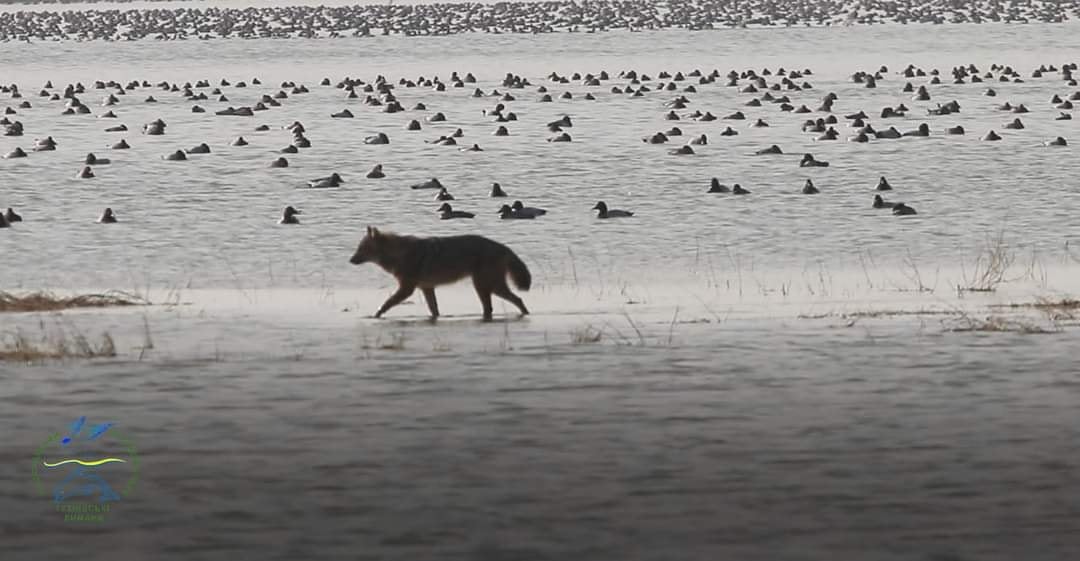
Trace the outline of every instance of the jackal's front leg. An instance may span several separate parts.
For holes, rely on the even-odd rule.
[[[389,297],[376,313],[374,317],[379,318],[391,308],[399,304],[409,297],[415,291],[415,285],[401,285],[395,293]]]

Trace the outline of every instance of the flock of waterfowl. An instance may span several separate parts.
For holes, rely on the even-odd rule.
[[[381,75],[370,81],[348,77],[335,81],[325,78],[315,87],[340,90],[340,99],[351,108],[326,114],[328,120],[351,119],[362,110],[401,115],[405,134],[421,131],[428,125],[454,126],[447,115],[419,101],[406,108],[409,92],[423,90],[447,101],[448,108],[464,96],[492,101],[481,113],[494,127],[491,137],[507,137],[518,118],[514,108],[526,104],[550,104],[556,99],[593,103],[620,98],[666,98],[648,102],[664,121],[710,123],[718,137],[738,136],[737,124],[752,121],[748,128],[767,130],[769,117],[750,118],[742,111],[689,110],[700,88],[729,88],[747,112],[807,115],[800,128],[814,143],[841,142],[840,128],[850,128],[845,140],[855,143],[891,142],[934,135],[965,135],[965,127],[954,122],[931,126],[935,119],[956,119],[964,110],[956,100],[932,101],[943,83],[981,88],[984,96],[997,97],[999,89],[1030,80],[1055,80],[1065,88],[1077,87],[1075,62],[1058,65],[1043,64],[1024,75],[1010,66],[997,64],[981,69],[970,63],[943,71],[908,66],[895,72],[886,67],[850,74],[850,80],[861,87],[910,97],[911,108],[905,102],[877,109],[868,107],[839,112],[840,97],[834,92],[815,94],[811,69],[714,70],[662,71],[653,76],[633,70],[562,75],[553,71],[537,86],[527,78],[509,73],[485,91],[472,73],[390,80]],[[88,87],[79,82],[56,87],[49,81],[31,95],[14,84],[0,86],[0,92],[11,100],[0,121],[4,137],[23,137],[28,131],[19,118],[22,113],[52,112],[60,118],[78,119],[95,113],[83,99],[95,92],[103,98],[97,117],[112,124],[102,127],[106,134],[123,136],[132,129],[120,121],[125,104],[157,104],[156,96],[177,96],[188,103],[191,119],[249,119],[271,117],[275,109],[312,91],[306,86],[288,80],[259,94],[260,81],[201,80],[191,83],[99,80]],[[295,121],[274,127],[262,123],[251,128],[253,135],[277,129],[287,131],[293,141],[263,167],[286,168],[312,146],[305,124]],[[448,187],[435,177],[408,187],[436,192],[437,214],[443,219],[470,219],[477,214],[451,205],[455,199]],[[18,146],[3,156],[6,160],[33,159],[62,149],[63,141],[41,129],[29,152]],[[1038,101],[1000,102],[994,108],[1010,115],[1004,134],[1024,134],[1024,119],[1051,112],[1032,113],[1028,106]],[[1054,121],[1070,121],[1074,102],[1080,101],[1080,90],[1064,90],[1045,101],[1056,114]],[[901,201],[885,201],[879,194],[894,189],[883,176],[877,181],[872,207],[887,209],[900,216],[916,214],[915,208]],[[536,219],[548,214],[546,209],[527,206],[520,200],[500,206],[496,214],[504,219]],[[572,143],[573,117],[566,114],[547,123],[547,143]],[[163,160],[185,162],[218,150],[205,141],[161,155]],[[694,135],[681,147],[667,150],[671,156],[691,157],[702,149],[717,149],[707,133]],[[76,178],[92,180],[103,165],[113,173],[111,160],[91,153],[82,158]],[[716,178],[701,180],[707,194],[749,195],[751,190],[738,183],[728,186]],[[641,137],[646,145],[665,144],[685,137],[678,125]],[[310,189],[337,189],[349,180],[336,171],[298,187]],[[600,219],[633,217],[632,211],[611,208],[601,200],[591,207]],[[457,146],[467,133],[461,128],[425,142],[432,146]],[[145,136],[167,136],[168,123],[160,117],[141,126]],[[798,162],[798,170],[829,167],[830,163],[804,152]],[[381,131],[363,138],[363,144],[390,145],[392,135]],[[886,123],[910,121],[921,113],[927,120],[904,132]],[[246,150],[248,145],[266,143],[239,137],[229,141],[227,150]],[[752,157],[769,157],[786,153],[778,144],[757,149]],[[391,181],[381,162],[370,169],[365,179]],[[298,225],[300,210],[288,205],[279,222]],[[22,218],[10,207],[0,217],[0,227],[6,227]],[[823,191],[808,177],[799,193],[818,196]],[[502,185],[493,181],[488,196],[500,199],[508,196]],[[1042,140],[1046,147],[1067,147],[1065,136]],[[118,155],[132,146],[124,137],[110,144]],[[459,151],[483,152],[478,142],[463,142]],[[98,222],[115,223],[119,219],[109,207]],[[991,129],[980,138],[985,141],[1000,141],[1004,136]],[[229,96],[249,98],[251,105],[229,105]],[[227,106],[211,112],[202,107],[213,103]],[[55,157],[44,165],[56,165]]]
[[[181,39],[363,36],[376,34],[441,35],[476,32],[515,33],[592,32],[609,30],[708,29],[729,27],[899,23],[1022,23],[1035,22],[1056,23],[1080,17],[1080,0],[980,0],[965,2],[861,0],[855,3],[836,0],[747,0],[701,0],[682,2],[644,2],[605,0],[582,2],[562,0],[537,2],[458,3],[250,7],[245,8],[189,7],[168,9],[47,11],[35,10],[0,12],[0,41],[95,40]]]

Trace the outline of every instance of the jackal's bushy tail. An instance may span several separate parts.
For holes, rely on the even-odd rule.
[[[514,252],[510,251],[508,253],[507,264],[509,275],[515,286],[524,291],[528,291],[531,286],[532,277],[527,267],[521,259]]]

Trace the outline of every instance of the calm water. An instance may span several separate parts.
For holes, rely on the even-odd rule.
[[[28,366],[0,364],[0,414],[6,430],[0,463],[0,558],[22,561],[76,554],[87,559],[420,559],[1063,560],[1080,556],[1077,340],[1073,327],[1051,335],[949,333],[943,318],[799,319],[885,303],[906,309],[1004,303],[1075,285],[1068,242],[1075,239],[1076,149],[1040,145],[1058,134],[1080,143],[1075,121],[1055,121],[1050,96],[1073,93],[1056,76],[1024,82],[933,86],[929,105],[900,92],[902,67],[1011,64],[1026,77],[1037,65],[1069,62],[1079,50],[1075,25],[906,27],[542,36],[463,36],[435,39],[0,45],[0,82],[17,82],[35,108],[18,112],[26,137],[0,137],[0,153],[52,134],[60,149],[0,163],[0,204],[18,208],[27,220],[0,235],[1,289],[150,289],[156,301],[183,305],[46,316],[4,315],[2,332],[109,331],[117,341],[117,359]],[[525,257],[536,277],[529,319],[484,325],[467,286],[439,292],[448,321],[427,325],[418,299],[382,323],[366,319],[390,287],[385,274],[346,263],[366,224],[423,234],[478,232],[503,240]],[[938,135],[866,144],[815,142],[798,130],[804,116],[742,106],[751,96],[717,84],[700,87],[687,111],[746,112],[749,121],[665,121],[670,91],[633,99],[598,88],[545,83],[547,73],[763,68],[813,68],[812,90],[790,94],[796,107],[836,91],[839,115],[906,102],[912,116],[884,122],[906,132],[926,120]],[[33,451],[45,436],[81,414],[114,420],[136,440],[143,463],[138,490],[102,526],[67,526],[29,484]],[[385,114],[317,84],[323,78],[448,74],[474,72],[487,92],[510,70],[576,99],[538,104],[535,89],[513,90],[511,137],[496,138],[481,111],[497,103],[464,90],[398,89],[404,107],[423,101],[429,111]],[[156,89],[131,91],[114,109],[133,150],[107,150],[121,135],[101,131],[114,120],[60,115],[61,105],[35,96],[43,82],[249,80],[257,75],[263,88],[223,88],[229,103],[200,102],[210,113],[190,114],[190,102]],[[936,293],[913,293],[906,258],[929,273],[973,258],[988,234],[1002,231],[1014,252],[1062,267],[1041,285],[957,300],[944,273]],[[312,89],[255,118],[214,117],[213,110],[252,103],[287,78]],[[675,157],[638,139],[674,125],[711,139],[694,157]],[[499,221],[487,192],[491,181],[550,215],[535,221]],[[407,187],[432,175],[440,178],[475,222],[440,222],[430,192]],[[904,220],[869,208],[879,174],[921,214]],[[266,166],[291,139],[281,126],[301,120],[313,144],[281,171]],[[423,143],[459,127],[486,151],[473,154]],[[597,199],[638,212],[631,221],[600,223],[588,210]],[[544,124],[567,113],[574,118],[571,144],[548,144]],[[885,65],[891,70],[875,91],[850,82],[848,74]],[[73,179],[88,151],[114,159],[91,180]],[[306,180],[337,171],[349,182],[339,190],[296,190]],[[992,108],[1003,101],[1028,105],[1023,132],[1001,129],[1014,115]],[[704,194],[712,175],[754,192],[742,198]],[[160,156],[202,142],[215,153],[170,163]],[[274,224],[287,203],[305,210],[300,228]],[[926,106],[957,99],[960,115],[923,118]],[[404,123],[437,111],[449,120],[407,133]],[[170,124],[165,137],[143,137],[140,125],[161,116]],[[113,206],[122,222],[113,228],[93,224],[102,207]],[[804,150],[832,164],[828,169],[798,169]],[[381,130],[392,136],[390,146],[365,146],[360,139]],[[791,155],[754,158],[752,151],[776,143]],[[795,194],[809,176],[823,192],[814,198]],[[81,98],[99,114],[104,92],[91,89]],[[959,123],[970,131],[965,137],[945,137],[939,131]],[[377,162],[389,176],[377,182],[362,177]],[[1006,137],[996,144],[977,140],[992,127]],[[595,344],[581,341],[587,328],[603,334]],[[741,133],[732,139],[716,135],[729,123]],[[348,106],[357,119],[328,118]],[[227,146],[239,134],[252,145]],[[748,128],[760,116],[773,126]]]

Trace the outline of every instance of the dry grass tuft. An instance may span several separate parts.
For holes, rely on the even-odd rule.
[[[1015,261],[1015,255],[1004,239],[1004,232],[1000,231],[996,237],[988,237],[982,251],[975,261],[971,276],[964,275],[964,285],[957,287],[958,292],[994,292],[999,284],[1006,282],[1006,273]]]
[[[814,314],[798,314],[797,319],[824,319],[829,318],[852,319],[871,319],[895,317],[917,316],[929,316],[940,315],[949,316],[958,315],[958,311],[925,309],[917,310],[899,310],[887,309],[885,310],[873,310],[846,312],[833,312]]]
[[[1057,333],[1061,331],[1060,327],[1053,325],[1049,328],[1043,327],[1034,323],[1020,319],[1013,319],[1002,316],[991,315],[984,318],[977,318],[963,313],[950,325],[945,326],[947,331],[956,332],[1012,333],[1031,334],[1046,334]]]
[[[103,294],[92,294],[63,297],[42,291],[19,295],[8,292],[0,291],[0,313],[9,312],[43,312],[58,311],[76,308],[98,308],[143,305],[150,304],[146,300],[126,293],[118,292],[111,292]]]
[[[103,332],[98,343],[93,343],[80,331],[70,325],[66,326],[58,322],[56,331],[49,333],[42,322],[42,335],[36,339],[19,330],[0,336],[0,361],[31,363],[37,363],[52,360],[105,358],[117,356],[114,340],[108,332]]]
[[[406,348],[407,337],[405,332],[400,332],[388,334],[383,332],[379,332],[372,341],[366,333],[361,336],[359,348],[364,351],[365,358],[370,358],[372,351],[404,351]]]
[[[594,344],[600,342],[603,336],[603,332],[591,326],[585,326],[585,327],[573,330],[570,334],[571,338],[571,343],[575,345]]]
[[[1038,297],[1034,303],[1017,303],[995,306],[999,308],[1022,309],[1032,309],[1043,313],[1052,321],[1072,321],[1077,320],[1080,313],[1080,300],[1065,298],[1059,300],[1055,300],[1043,297]]]

